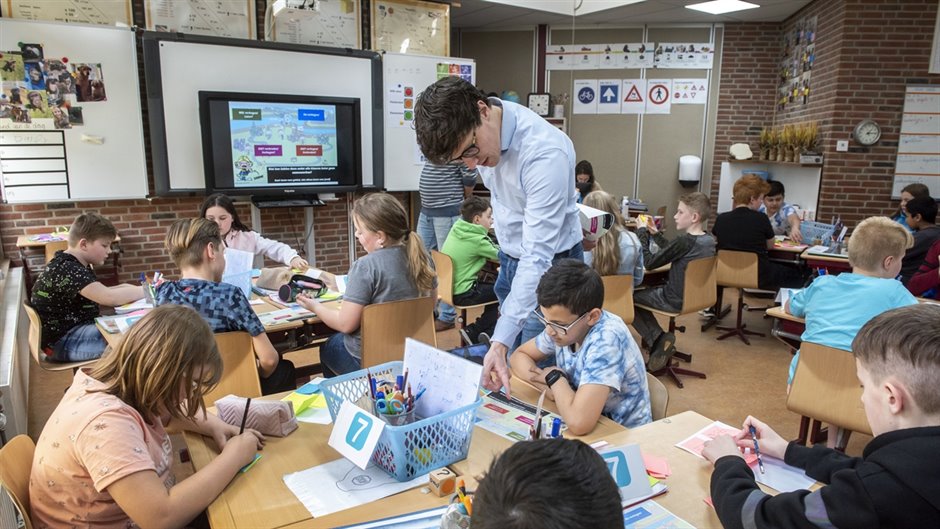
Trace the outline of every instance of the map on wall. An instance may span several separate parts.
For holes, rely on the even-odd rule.
[[[31,20],[42,20],[60,22],[105,25],[113,25],[119,22],[129,26],[133,25],[131,5],[131,0],[59,0],[52,2],[45,0],[5,0],[3,7],[3,16]]]
[[[146,27],[150,30],[166,32],[176,32],[216,36],[254,39],[256,35],[255,24],[255,0],[144,0]]]
[[[449,5],[413,0],[374,0],[372,4],[371,22],[372,30],[372,49],[378,51],[441,56],[448,56],[450,35]]]
[[[272,35],[274,41],[298,44],[328,46],[357,49],[361,49],[360,28],[360,0],[323,0],[311,5],[304,2],[305,8],[292,8],[283,0],[274,3],[274,19]],[[278,9],[283,3],[284,7]]]

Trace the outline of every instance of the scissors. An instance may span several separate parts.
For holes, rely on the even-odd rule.
[[[404,412],[404,407],[403,403],[399,400],[393,399],[385,401],[387,413],[391,415],[396,415],[400,414]]]

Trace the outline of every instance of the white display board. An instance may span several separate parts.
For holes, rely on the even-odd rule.
[[[77,65],[89,65],[94,69],[106,89],[96,101],[71,100],[68,104],[73,108],[69,128],[54,128],[52,119],[13,123],[13,119],[0,119],[0,171],[2,178],[4,200],[11,203],[130,198],[141,198],[147,195],[147,177],[141,113],[137,57],[134,32],[127,28],[47,22],[1,18],[0,23],[0,52],[18,51],[20,43],[40,45],[45,61],[56,60],[72,69]],[[12,83],[3,76],[5,89]],[[32,93],[25,84],[18,89]]]
[[[934,197],[940,196],[940,86],[907,86],[906,91],[892,193],[892,198],[898,198],[902,189],[912,183],[923,183],[930,189],[930,195]]]
[[[144,50],[156,190],[158,194],[204,191],[205,185],[201,130],[198,107],[198,91],[210,91],[329,96],[360,99],[361,160],[363,187],[382,186],[381,68],[379,55],[372,52],[257,42],[186,35],[182,38],[148,31],[144,36]]]
[[[384,161],[385,186],[388,191],[417,191],[421,171],[424,165],[424,159],[417,144],[413,123],[413,105],[424,89],[443,77],[454,75],[459,76],[476,85],[476,66],[472,59],[387,53],[383,55],[384,89],[385,151]]]

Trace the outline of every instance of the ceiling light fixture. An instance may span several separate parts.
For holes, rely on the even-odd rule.
[[[717,15],[750,9],[759,8],[760,5],[748,2],[737,0],[715,0],[711,1],[684,6],[687,8],[712,14]]]

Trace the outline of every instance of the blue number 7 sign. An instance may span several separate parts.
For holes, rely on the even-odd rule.
[[[360,468],[365,469],[380,439],[385,423],[381,420],[346,400],[342,405],[337,415],[329,441],[329,445]]]
[[[372,427],[372,422],[364,412],[360,411],[352,418],[351,424],[346,435],[346,443],[351,447],[358,451],[362,450],[364,446]]]

